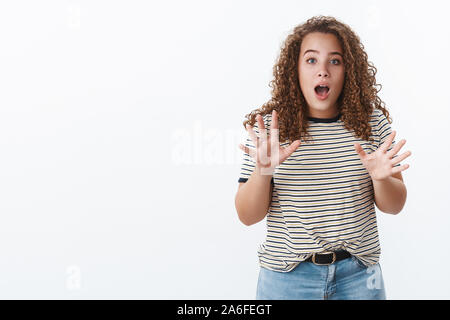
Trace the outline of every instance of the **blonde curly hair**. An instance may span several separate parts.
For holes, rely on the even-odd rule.
[[[296,140],[309,140],[308,127],[307,104],[300,88],[298,73],[298,59],[302,41],[307,34],[315,32],[334,34],[340,42],[343,50],[343,57],[345,69],[344,83],[342,91],[337,101],[338,109],[345,127],[349,130],[353,129],[356,136],[367,141],[374,141],[371,137],[370,116],[375,108],[381,110],[389,122],[393,123],[383,101],[376,95],[381,89],[381,85],[376,83],[375,75],[377,70],[370,61],[358,36],[353,32],[349,26],[329,16],[315,16],[294,28],[282,45],[278,59],[273,68],[274,79],[268,84],[272,89],[271,93],[272,98],[259,108],[246,115],[247,120],[243,121],[244,129],[246,124],[255,125],[257,113],[263,115],[271,114],[274,109],[278,112],[279,126],[279,136],[280,142],[285,141],[290,143]]]

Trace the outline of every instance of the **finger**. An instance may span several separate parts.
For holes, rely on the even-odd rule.
[[[264,166],[270,164],[269,151],[269,147],[267,143],[267,131],[264,124],[263,118],[261,114],[257,114],[256,119],[258,123],[258,129],[256,151],[256,157],[255,159],[257,163]]]
[[[393,168],[391,172],[393,173],[391,174],[394,174],[405,170],[409,168],[409,164],[406,164],[401,166],[395,167]]]
[[[270,127],[271,133],[272,135],[272,130],[276,130],[280,129],[278,127],[278,115],[275,109],[274,111],[273,109],[272,114],[272,118]]]
[[[266,141],[267,139],[267,128],[266,130],[264,123],[263,118],[259,113],[256,117],[256,118],[258,122],[259,135],[258,136],[263,140],[261,141]]]
[[[270,152],[270,147],[267,143],[267,136],[264,136],[264,133],[263,136],[259,138],[259,144],[256,150],[256,157],[257,155],[256,161],[264,166],[269,165],[271,161]]]
[[[387,155],[391,158],[399,152],[402,147],[403,147],[406,142],[405,138],[404,140],[403,138],[399,143],[395,144],[393,148],[389,151],[388,150]]]
[[[274,161],[278,161],[279,159],[279,149],[280,143],[279,138],[278,119],[276,110],[272,110],[272,118],[270,126],[270,149],[271,159],[274,159]]]
[[[257,140],[258,140],[255,132],[254,131],[252,126],[248,124],[246,124],[247,133],[248,132],[250,137],[253,142],[255,147],[257,146]]]
[[[271,161],[273,161],[273,166],[277,166],[281,163],[279,163],[280,159],[280,150],[279,133],[277,129],[271,129],[272,132],[270,136],[270,155]]]
[[[393,141],[396,134],[396,131],[393,131],[384,142],[380,147],[380,149],[384,152],[386,152],[389,148],[391,146],[392,142]]]
[[[282,162],[286,159],[300,146],[301,142],[300,140],[295,140],[288,146],[281,149],[281,155],[280,162]]]
[[[243,151],[248,154],[254,159],[255,159],[256,155],[256,151],[253,149],[248,148],[248,147],[241,144],[239,144],[239,148]]]
[[[408,151],[398,156],[391,160],[391,164],[394,165],[398,164],[399,163],[405,159],[409,156],[411,155],[411,151]]]
[[[354,147],[357,153],[361,159],[364,159],[367,155],[366,153],[358,142],[355,142],[354,145]]]
[[[257,162],[259,162],[264,165],[268,163],[270,163],[269,154],[269,150],[270,146],[267,143],[267,129],[266,129],[264,124],[263,117],[259,114],[258,113],[257,117],[259,133],[258,135],[259,141],[256,152],[257,152]]]

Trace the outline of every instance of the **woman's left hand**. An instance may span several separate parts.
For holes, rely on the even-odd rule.
[[[384,180],[394,174],[405,170],[409,168],[408,163],[397,167],[394,166],[412,154],[410,150],[400,155],[393,159],[392,158],[396,155],[406,142],[404,138],[389,151],[387,151],[391,145],[397,131],[393,131],[388,137],[386,141],[374,152],[368,154],[364,151],[359,143],[354,143],[355,149],[364,166],[367,170],[373,180]]]

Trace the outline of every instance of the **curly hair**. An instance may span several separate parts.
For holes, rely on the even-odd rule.
[[[268,84],[272,88],[271,99],[259,108],[246,115],[247,120],[243,121],[244,129],[246,124],[255,125],[257,113],[263,115],[271,114],[274,109],[278,112],[279,126],[279,141],[309,140],[308,127],[307,104],[300,87],[298,75],[298,59],[302,41],[307,34],[314,32],[333,34],[338,38],[343,50],[343,57],[345,69],[344,84],[342,91],[337,101],[338,110],[345,127],[349,130],[353,129],[356,136],[367,141],[373,141],[371,136],[370,116],[375,108],[381,110],[391,124],[389,113],[384,106],[384,102],[376,95],[381,89],[381,85],[376,83],[375,75],[377,70],[369,60],[363,45],[358,37],[349,26],[329,16],[316,16],[309,19],[304,23],[296,26],[281,46],[281,50],[273,70],[274,79]]]

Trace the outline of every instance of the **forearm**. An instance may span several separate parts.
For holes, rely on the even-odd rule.
[[[246,225],[252,225],[262,220],[266,216],[271,200],[271,183],[272,175],[264,175],[258,174],[258,168],[256,168],[247,181],[239,189],[235,198],[235,206],[240,220]]]
[[[398,214],[402,209],[406,201],[407,193],[406,187],[402,180],[391,176],[384,180],[372,180],[374,189],[375,201],[376,205],[378,209],[385,213]]]

